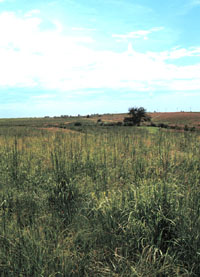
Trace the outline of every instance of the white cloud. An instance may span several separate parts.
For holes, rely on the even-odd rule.
[[[72,27],[72,30],[75,31],[96,31],[96,29],[94,28],[90,28],[76,27]]]
[[[124,40],[125,39],[140,39],[138,38],[148,39],[148,35],[152,33],[153,32],[155,32],[163,30],[163,27],[154,27],[156,28],[152,28],[148,30],[140,30],[132,32],[130,32],[126,34],[113,34],[112,37]]]
[[[127,91],[141,91],[148,92],[152,91],[173,90],[181,91],[192,90],[200,90],[200,64],[196,64],[188,66],[177,66],[168,62],[186,56],[200,56],[200,48],[189,48],[191,49],[178,48],[163,52],[158,53],[154,52],[141,53],[134,50],[131,44],[128,45],[128,50],[123,53],[118,53],[110,51],[95,51],[92,47],[93,38],[88,36],[68,36],[63,33],[63,25],[58,21],[52,22],[56,28],[43,31],[40,27],[42,20],[34,14],[30,16],[19,16],[14,13],[7,12],[0,14],[0,87],[33,87],[64,92],[79,91],[91,89],[91,93],[97,89],[127,89]],[[138,31],[137,36],[148,35]],[[158,31],[158,27],[145,32]],[[48,99],[49,95],[44,96]]]
[[[51,99],[56,97],[56,94],[43,94],[41,95],[34,95],[30,98],[34,100],[36,99],[37,100],[40,99],[38,100],[43,99]]]
[[[32,17],[32,16],[40,14],[40,10],[35,9],[30,11],[27,12],[27,14],[26,12],[24,16],[27,17]]]
[[[160,53],[160,58],[164,60],[171,59],[173,60],[182,58],[187,57],[195,57],[200,56],[200,47],[192,47],[188,49],[182,48],[175,48],[169,51],[165,51]]]
[[[0,71],[1,76],[0,83],[1,86],[34,86],[38,84],[42,86],[50,86],[47,84],[57,84],[62,80],[70,77],[74,68],[87,65],[89,59],[87,58],[88,50],[84,46],[78,45],[82,43],[91,43],[94,41],[89,37],[84,36],[80,37],[69,37],[62,35],[62,25],[58,22],[53,22],[56,28],[53,30],[41,31],[40,29],[41,19],[36,17],[18,17],[15,13],[5,12],[5,13],[0,14],[0,27],[0,60],[1,58]]]

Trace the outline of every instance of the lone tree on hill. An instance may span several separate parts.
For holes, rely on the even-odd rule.
[[[147,114],[146,110],[142,107],[139,108],[135,107],[131,107],[133,108],[129,108],[129,113],[130,117],[126,117],[124,120],[124,122],[128,122],[133,124],[134,125],[140,126],[141,122],[144,121],[150,121],[151,119],[149,115]]]

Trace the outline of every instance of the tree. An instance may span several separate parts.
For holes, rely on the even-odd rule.
[[[144,121],[150,121],[151,118],[150,117],[147,113],[145,109],[142,107],[139,108],[135,107],[131,107],[133,108],[129,108],[129,113],[130,117],[126,117],[124,120],[124,122],[130,122],[134,125],[140,126],[141,122]]]

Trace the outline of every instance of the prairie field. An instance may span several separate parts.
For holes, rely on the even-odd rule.
[[[152,119],[152,122],[158,124],[162,123],[167,124],[170,126],[174,126],[176,125],[180,127],[184,127],[186,125],[200,129],[200,112],[155,112],[153,113],[149,113]],[[128,115],[126,114],[106,114],[101,116],[102,120],[105,121],[112,121],[116,122],[119,121],[123,121],[124,117]]]
[[[188,124],[190,123],[194,125],[199,124],[200,124],[200,112],[149,112],[149,114],[155,122],[171,123],[171,124],[180,122],[183,124]],[[127,117],[127,113],[123,113],[119,114],[104,114],[100,116],[104,119],[119,121],[123,119],[126,115]]]
[[[160,123],[161,122],[166,123],[170,125],[185,126],[183,125],[193,126],[197,128],[198,129],[200,129],[200,112],[170,112],[166,113],[150,113],[151,116],[153,121],[156,123]]]
[[[96,123],[97,118],[87,118],[0,119],[0,276],[57,276],[132,276],[137,277],[170,276],[200,276],[200,131],[190,132],[167,131],[160,128],[146,127],[101,126]],[[105,120],[114,120],[114,116],[106,116]],[[117,122],[123,115],[117,117]]]

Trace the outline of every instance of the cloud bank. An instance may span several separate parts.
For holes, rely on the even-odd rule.
[[[34,10],[22,15],[12,12],[6,12],[0,13],[0,80],[0,88],[33,88],[56,91],[62,93],[66,93],[90,89],[90,94],[95,93],[95,89],[103,89],[135,91],[139,92],[182,91],[196,91],[200,90],[200,63],[179,66],[173,63],[175,60],[187,57],[196,57],[200,56],[200,47],[182,48],[178,47],[167,51],[159,52],[148,52],[142,53],[135,50],[131,43],[127,43],[127,48],[120,52],[97,50],[93,47],[94,37],[84,35],[84,29],[79,28],[78,30],[83,32],[83,36],[71,36],[64,32],[61,22],[57,21],[52,21],[52,27],[48,29],[43,29],[41,25],[45,22],[40,15],[40,10]],[[144,38],[154,32],[162,31],[162,27],[158,27],[147,30],[140,30],[122,35],[113,35],[113,39],[118,38],[124,39],[139,38]],[[46,99],[46,95],[42,98]]]

